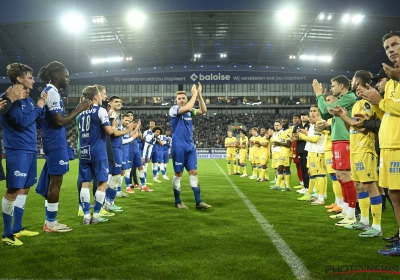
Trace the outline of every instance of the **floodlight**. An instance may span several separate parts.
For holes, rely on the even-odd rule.
[[[196,58],[200,58],[201,56],[201,54],[194,54],[195,59]]]
[[[128,22],[129,20],[130,24],[136,27],[137,26],[141,26],[143,24],[147,17],[146,14],[143,13],[138,11],[134,11],[130,13],[129,12],[128,18]]]
[[[347,23],[350,19],[350,16],[348,14],[344,14],[346,15],[343,15],[342,20],[343,23]]]
[[[62,19],[62,23],[64,27],[69,29],[75,32],[78,31],[82,30],[85,24],[84,20],[82,16],[77,14],[70,14]]]
[[[322,20],[324,20],[325,16],[323,13],[319,15],[319,19]]]
[[[332,19],[332,15],[328,15],[327,20],[331,20]]]
[[[352,20],[351,18],[352,22],[356,23],[360,23],[364,17],[364,15],[359,14],[357,15],[353,15]]]
[[[276,14],[277,16],[282,22],[284,24],[290,23],[294,21],[296,17],[296,12],[294,9],[290,8],[286,8],[282,10],[277,12]]]
[[[228,55],[225,53],[221,53],[220,56],[222,58],[224,58]]]
[[[92,21],[94,21],[92,22],[96,24],[100,23],[104,23],[105,20],[103,16],[96,16],[94,17],[93,17]]]

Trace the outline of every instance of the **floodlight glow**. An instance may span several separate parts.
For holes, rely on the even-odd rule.
[[[69,29],[73,31],[79,31],[83,28],[85,24],[84,20],[82,16],[77,14],[71,14],[62,19],[62,23],[64,27]]]
[[[342,22],[346,23],[350,20],[350,16],[347,14],[345,14],[342,18]]]
[[[147,17],[146,14],[142,13],[138,11],[134,11],[130,13],[129,13],[128,17],[128,21],[129,21],[131,25],[136,26],[141,26],[143,24]]]
[[[109,62],[119,62],[123,60],[123,57],[110,57],[106,58],[93,58],[91,61],[93,64]]]
[[[332,19],[332,15],[328,15],[327,20],[331,20]]]
[[[294,55],[290,55],[289,58],[292,59],[296,59],[296,56]]]
[[[225,58],[227,55],[224,53],[220,54],[221,59],[222,58]]]
[[[328,62],[332,60],[332,57],[330,56],[323,56],[307,55],[300,55],[299,58],[303,60],[315,60]]]
[[[105,20],[103,16],[95,16],[94,18],[93,16],[92,22],[97,24],[98,23],[104,23]]]
[[[126,57],[126,59],[125,57],[126,61],[131,61],[132,59],[132,57]]]
[[[290,23],[294,21],[296,17],[296,11],[293,9],[291,8],[287,8],[283,10],[277,12],[276,15],[284,24]]]
[[[322,20],[326,17],[325,16],[324,14],[320,14],[319,17],[320,20]]]
[[[352,22],[356,23],[360,23],[364,17],[364,15],[363,15],[357,14],[359,15],[353,15],[352,20],[351,18]]]
[[[201,54],[194,54],[194,58],[200,58],[201,56]]]

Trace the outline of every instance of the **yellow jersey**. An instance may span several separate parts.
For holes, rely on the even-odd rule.
[[[325,130],[320,133],[325,135],[324,145],[325,147],[325,152],[332,151],[332,147],[331,134],[330,130]],[[328,119],[327,122],[330,125],[332,125],[332,118],[330,119]]]
[[[235,154],[237,152],[235,152],[237,140],[236,137],[227,137],[225,140],[225,146],[227,149],[227,153],[231,154]]]
[[[290,139],[292,135],[292,129],[291,131],[288,127],[287,129],[281,129],[278,133],[278,142],[283,143],[284,143],[291,140]],[[291,144],[289,147],[280,146],[280,155],[282,156],[293,157],[293,152]]]
[[[247,148],[249,144],[248,138],[246,135],[245,138],[240,138],[240,146],[244,145],[242,144],[246,145],[244,147],[240,147],[240,149],[243,149],[247,151]]]
[[[369,131],[365,132],[361,132],[357,129],[351,126],[350,127],[350,153],[371,153],[376,154],[375,145],[375,137],[376,137],[375,133]],[[353,118],[355,114],[360,114],[360,113],[368,115],[370,119],[375,119],[377,118],[375,110],[372,105],[365,100],[357,100],[353,106],[351,115]]]
[[[400,121],[400,83],[391,79],[387,83],[385,87],[385,97],[379,103],[380,114],[383,110],[383,115],[381,124],[379,132],[379,141],[381,149],[400,149],[400,129],[398,128]]]
[[[259,155],[260,150],[260,146],[257,146],[255,143],[253,146],[253,156]],[[256,141],[260,142],[261,138],[261,136],[259,135],[251,137],[253,138],[253,143],[257,142]]]
[[[270,151],[269,146],[271,145],[265,146],[267,147],[263,146],[260,145],[260,154],[261,156],[264,155],[266,156],[270,154],[269,149]],[[265,136],[260,138],[259,143],[262,144],[269,143],[269,141]]]

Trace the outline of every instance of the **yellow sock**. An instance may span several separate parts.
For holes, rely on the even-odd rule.
[[[230,164],[228,162],[227,167],[228,173],[232,172],[230,170]]]
[[[264,179],[265,173],[265,169],[261,169],[260,176],[259,178]]]
[[[367,192],[363,192],[358,194],[358,200],[361,213],[361,217],[360,221],[365,224],[368,223],[369,225],[369,215],[370,201],[370,197],[369,197]],[[362,198],[359,197],[362,196]]]
[[[373,221],[372,225],[375,226],[379,226],[379,228],[380,230],[382,211],[382,200],[380,196],[381,195],[375,197],[371,197],[370,199],[371,205],[371,212],[373,217]]]
[[[276,181],[276,185],[275,183],[276,186],[280,186],[282,182],[283,178],[283,174],[279,173],[278,173]]]
[[[315,177],[310,178],[312,177],[310,177],[309,182],[309,186],[307,194],[308,194],[310,197],[312,193],[314,188],[315,188],[316,182]]]
[[[285,173],[284,177],[285,179],[286,187],[289,188],[290,188],[291,177],[291,173]]]
[[[234,173],[238,172],[237,171],[237,165],[235,164],[234,163],[233,168]]]
[[[247,175],[247,173],[246,166],[243,166],[242,169],[243,174],[246,175]]]
[[[325,182],[324,178],[326,177],[321,177],[317,176],[319,177],[315,177],[315,184],[316,194],[324,194],[324,180]]]
[[[340,184],[339,181],[335,180],[333,182],[332,180],[332,185],[333,191],[335,195],[338,199],[343,199],[342,189]]]
[[[257,176],[258,170],[257,166],[256,168],[255,166],[253,169],[253,176]]]

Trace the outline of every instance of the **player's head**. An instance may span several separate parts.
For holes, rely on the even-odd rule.
[[[311,114],[310,117],[310,123],[312,124],[316,124],[319,119],[320,121],[320,116],[317,114]]]
[[[102,105],[102,99],[97,87],[95,86],[86,86],[82,91],[82,95],[84,99],[92,101],[96,104],[98,105]]]
[[[282,128],[287,128],[289,125],[289,120],[290,119],[284,118],[281,120]]]
[[[111,96],[109,100],[109,105],[112,110],[118,112],[122,107],[122,101],[119,96]]]
[[[153,129],[155,126],[155,122],[154,121],[150,121],[149,124],[150,129]]]
[[[95,84],[94,86],[96,86],[101,95],[103,101],[106,101],[107,99],[106,88],[102,85]]]
[[[373,76],[371,72],[364,70],[360,70],[356,71],[354,76],[351,82],[351,90],[356,93],[357,92],[357,88],[360,87],[366,88],[366,83],[371,84],[371,83]]]
[[[181,106],[181,107],[185,105],[186,105],[187,101],[187,96],[185,91],[179,91],[177,92],[176,93],[176,101],[177,105]]]
[[[346,76],[340,75],[341,76],[337,76],[331,79],[331,87],[330,91],[331,91],[333,95],[337,96],[341,96],[343,94],[347,93],[349,88],[350,88],[350,82],[348,78]]]
[[[381,95],[382,96],[384,96],[385,91],[385,87],[387,82],[389,79],[388,75],[385,72],[383,68],[379,71],[379,72],[377,76],[372,78],[372,81],[377,83],[376,84],[375,86]]]
[[[253,127],[252,130],[252,134],[253,136],[257,136],[258,134],[258,128],[257,127]]]
[[[332,93],[326,93],[325,95],[325,99],[328,105],[330,105],[334,103],[338,100],[338,97],[333,95]]]
[[[302,111],[300,115],[301,115],[301,120],[303,123],[307,123],[305,122],[309,121],[309,113],[306,111]]]
[[[9,78],[13,85],[20,84],[26,89],[31,89],[33,88],[34,80],[32,74],[33,76],[33,70],[28,66],[24,64],[16,63],[12,63],[7,66],[7,74]]]
[[[132,121],[131,116],[126,113],[122,116],[121,121],[121,123],[123,127],[127,127]]]
[[[134,115],[132,111],[127,111],[126,113],[131,119],[132,122],[134,118]]]
[[[384,48],[387,56],[392,63],[396,63],[396,59],[400,58],[400,31],[392,31],[392,32],[385,34],[382,39],[383,45]]]
[[[232,131],[228,131],[227,133],[228,137],[232,137]]]
[[[167,137],[171,136],[171,131],[170,130],[166,130],[165,134]]]
[[[300,114],[297,114],[297,113],[293,115],[293,125],[295,125],[300,124],[301,120],[301,118]]]
[[[274,129],[275,131],[279,131],[282,127],[281,120],[275,120],[274,125]]]
[[[54,61],[43,67],[39,70],[38,77],[41,82],[50,83],[57,87],[59,90],[60,88],[65,89],[68,85],[70,81],[69,74],[69,73],[65,66],[60,62],[56,61]]]
[[[163,134],[163,129],[161,127],[157,126],[153,127],[151,131],[153,132],[154,136],[154,137],[158,137],[158,136]]]
[[[244,129],[240,129],[240,136],[241,138],[245,138],[247,135],[246,131]]]
[[[262,127],[260,130],[260,133],[263,137],[266,133],[266,128]]]
[[[311,105],[309,113],[310,113],[310,117],[311,115],[315,115],[319,116],[320,114],[318,109],[318,105],[314,104],[312,105]]]

